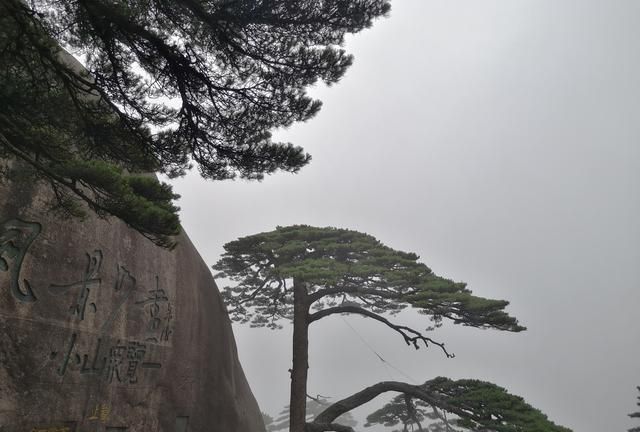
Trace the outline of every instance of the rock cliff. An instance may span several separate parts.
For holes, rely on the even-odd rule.
[[[51,196],[48,188],[24,181],[0,184],[0,432],[264,432],[259,409],[240,366],[229,319],[210,272],[186,235],[180,235],[175,251],[162,250],[118,220],[98,218],[92,214],[85,220],[65,219],[49,211]]]

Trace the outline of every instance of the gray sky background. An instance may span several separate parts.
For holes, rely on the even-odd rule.
[[[640,267],[640,1],[539,0],[465,1],[396,0],[390,16],[347,42],[357,61],[338,85],[313,91],[325,104],[317,118],[276,135],[302,146],[314,156],[311,164],[297,175],[277,174],[257,184],[242,181],[206,183],[194,173],[176,182],[185,228],[208,264],[216,262],[224,244],[240,236],[274,229],[276,225],[303,224],[344,227],[370,233],[393,248],[416,252],[438,274],[465,282],[478,295],[511,300],[510,312],[529,328],[525,333],[511,334],[449,326],[432,333],[458,356],[449,361],[436,349],[414,351],[383,326],[360,318],[345,318],[367,342],[393,365],[418,382],[437,376],[472,377],[492,381],[519,395],[561,424],[582,432],[623,431],[636,424],[626,415],[636,409],[636,385],[640,385],[640,327],[638,323]],[[410,380],[380,362],[340,317],[317,322],[311,332],[309,392],[340,398],[383,379]],[[288,399],[291,329],[277,332],[234,326],[241,361],[262,410],[276,415]],[[429,323],[421,316],[404,312],[397,320],[422,328]]]

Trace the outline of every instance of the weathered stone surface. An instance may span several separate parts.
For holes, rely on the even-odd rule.
[[[255,432],[264,430],[258,407],[239,364],[230,322],[210,272],[185,234],[181,236],[177,248],[171,252],[159,248],[118,220],[102,220],[91,215],[86,221],[64,220],[48,211],[48,188],[24,184],[0,184],[0,431],[95,432],[184,432],[188,431]]]

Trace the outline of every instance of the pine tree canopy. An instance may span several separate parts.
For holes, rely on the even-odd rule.
[[[270,140],[272,131],[312,117],[320,109],[320,102],[309,97],[305,90],[315,82],[337,83],[353,60],[341,47],[346,34],[359,32],[390,9],[386,0],[264,0],[260,1],[148,0],[109,1],[7,0],[0,3],[0,151],[3,157],[20,161],[34,172],[35,177],[51,184],[60,207],[76,215],[81,210],[74,200],[85,201],[93,210],[118,216],[162,246],[172,245],[170,237],[179,231],[177,208],[170,203],[176,198],[169,186],[139,180],[138,173],[159,172],[172,176],[181,175],[192,165],[196,165],[204,178],[218,180],[237,177],[257,179],[279,170],[296,172],[311,160],[301,147]],[[116,187],[104,187],[105,175],[115,178]],[[83,66],[76,64],[61,46],[81,60]]]
[[[488,382],[467,379],[457,380],[439,377],[424,383],[420,388],[425,391],[426,398],[421,399],[419,391],[413,395],[402,394],[395,397],[381,408],[368,416],[366,426],[382,425],[388,427],[402,425],[402,430],[449,431],[526,432],[570,432],[567,428],[559,426],[550,421],[545,415],[525,402],[521,397],[510,394],[503,388]],[[447,416],[447,412],[456,416]],[[401,432],[398,428],[395,432]]]
[[[436,275],[424,264],[419,262],[417,254],[398,251],[386,246],[370,235],[346,229],[297,226],[279,227],[274,231],[244,237],[226,244],[224,254],[214,268],[220,272],[217,276],[231,279],[235,285],[224,288],[223,295],[229,307],[232,319],[255,326],[279,327],[278,320],[291,318],[293,305],[293,280],[305,284],[311,309],[316,311],[309,316],[310,323],[333,313],[353,313],[378,320],[402,334],[406,342],[417,347],[419,342],[429,342],[413,330],[395,325],[379,315],[383,313],[395,313],[410,306],[431,317],[437,325],[444,317],[459,324],[482,328],[493,328],[510,331],[525,330],[503,310],[509,302],[476,297],[465,285]]]

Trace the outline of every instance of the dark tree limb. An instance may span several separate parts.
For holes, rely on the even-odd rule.
[[[361,307],[348,305],[350,306],[341,306],[324,309],[314,313],[309,316],[309,324],[320,319],[330,315],[346,313],[362,315],[376,320],[386,325],[400,334],[408,345],[413,345],[417,350],[420,347],[419,343],[423,342],[426,348],[431,344],[439,347],[449,359],[456,356],[448,352],[443,343],[437,342],[430,338],[425,336],[418,331],[409,327],[395,324],[384,317]]]
[[[430,405],[439,407],[458,416],[476,421],[482,421],[484,419],[470,411],[465,410],[449,403],[445,400],[429,391],[428,387],[418,386],[396,381],[384,381],[366,388],[350,396],[335,403],[317,416],[312,424],[324,425],[325,424],[330,424],[341,415],[354,409],[372,400],[379,395],[391,391],[401,393],[422,400]],[[324,431],[328,429],[319,429]]]
[[[271,280],[269,279],[265,279],[262,284],[255,289],[251,294],[246,297],[239,300],[237,304],[242,304],[252,300],[256,297]]]

